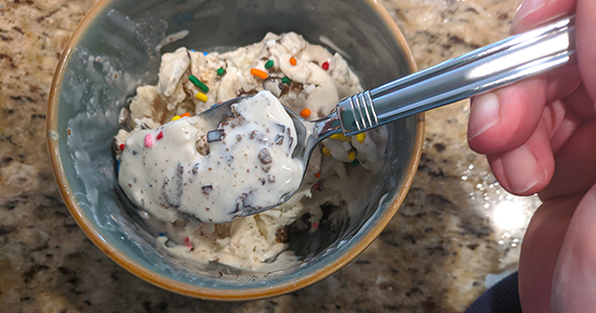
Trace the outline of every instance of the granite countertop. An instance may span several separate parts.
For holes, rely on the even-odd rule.
[[[48,94],[53,73],[66,41],[87,10],[94,4],[94,0],[2,0],[0,4],[0,312],[247,312],[461,312],[496,279],[493,274],[515,270],[519,253],[519,242],[529,218],[539,201],[534,197],[522,198],[510,196],[495,181],[484,158],[470,151],[466,143],[466,124],[469,105],[466,101],[428,113],[424,149],[419,169],[411,190],[395,218],[372,245],[349,265],[319,283],[287,295],[264,300],[236,303],[226,303],[196,300],[159,289],[128,273],[113,262],[88,240],[72,219],[62,201],[52,176],[45,141],[45,122]],[[381,0],[403,32],[421,69],[505,37],[519,0]]]

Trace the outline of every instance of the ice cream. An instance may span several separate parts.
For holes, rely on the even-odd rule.
[[[215,129],[210,129],[200,117],[185,117],[165,124],[155,129],[140,130],[132,133],[126,140],[126,148],[122,151],[119,176],[119,184],[133,202],[163,221],[173,222],[179,218],[181,213],[186,213],[203,222],[216,223],[228,222],[240,214],[279,204],[285,195],[291,194],[298,189],[302,177],[303,165],[300,160],[291,158],[296,142],[296,133],[291,119],[279,102],[269,91],[265,90],[232,106],[233,115]]]
[[[267,201],[276,201],[300,179],[303,169],[290,158],[295,130],[289,127],[291,123],[275,114],[269,120],[263,112],[271,109],[265,102],[271,103],[273,95],[286,106],[306,119],[314,120],[328,115],[340,99],[362,90],[358,78],[339,54],[332,54],[321,46],[310,44],[296,33],[277,35],[270,33],[260,42],[225,53],[203,53],[182,48],[163,55],[157,86],[139,86],[136,95],[121,115],[122,128],[115,138],[115,148],[119,161],[119,183],[130,199],[153,218],[163,221],[165,225],[158,240],[166,250],[177,255],[202,262],[217,262],[236,267],[255,270],[273,263],[296,260],[291,251],[286,251],[295,231],[317,231],[323,217],[332,223],[340,220],[359,208],[359,203],[368,181],[381,165],[385,151],[387,136],[384,128],[351,137],[336,135],[326,140],[314,151],[298,191],[288,202],[271,210],[223,224],[212,224],[222,219],[213,212],[215,207],[226,214],[234,214],[237,205],[248,205],[258,197],[266,195]],[[236,107],[233,119],[213,129],[204,126],[195,115],[222,101],[244,95],[256,95],[256,99],[267,99],[263,103]],[[214,178],[207,169],[217,163],[222,175]],[[246,121],[258,120],[262,123],[252,139],[252,124]],[[247,192],[246,185],[258,191]],[[152,142],[147,146],[147,137]]]

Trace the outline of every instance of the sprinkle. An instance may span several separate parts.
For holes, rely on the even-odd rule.
[[[210,53],[208,52],[203,52],[203,55],[206,56]]]
[[[351,166],[355,167],[360,163],[358,159],[354,159],[350,164],[351,164]]]
[[[176,116],[172,117],[171,121],[175,121],[180,119],[181,117],[178,115],[174,115]]]
[[[285,84],[289,84],[291,81],[287,76],[285,78],[284,76],[281,80],[281,82]]]
[[[195,95],[195,99],[196,98],[201,101],[203,102],[207,102],[208,98],[208,96],[203,93],[199,92]]]
[[[305,118],[309,117],[311,114],[311,110],[307,108],[306,108],[304,109],[300,112],[300,115]]]
[[[180,116],[183,117],[191,117],[190,113],[187,112],[182,115]]]
[[[273,67],[274,63],[273,60],[269,60],[265,63],[264,67],[267,69],[271,69],[269,68]]]
[[[163,131],[161,132],[157,135],[156,139],[159,140],[163,138]]]
[[[209,87],[208,87],[196,77],[193,75],[189,75],[189,80],[196,86],[201,90],[204,92],[208,92],[209,91]]]
[[[322,69],[327,70],[329,69],[329,64],[327,61],[325,62],[321,65]]]
[[[366,134],[365,133],[361,133],[356,135],[356,139],[359,143],[363,143],[364,142],[366,138]]]
[[[293,57],[291,57],[289,61],[292,66],[295,66],[297,64],[297,60]]]
[[[220,67],[217,71],[217,75],[219,76],[223,76],[225,73],[225,69],[224,71],[223,67]]]
[[[117,161],[116,164],[116,172],[119,172],[120,162],[121,161]]]
[[[158,236],[163,237],[167,234],[160,232],[158,235]]]
[[[323,153],[327,156],[331,156],[331,154],[328,148],[327,147],[323,147],[322,150]]]
[[[317,179],[318,178],[321,176],[321,171],[320,171],[314,175]]]
[[[312,228],[317,229],[319,227],[319,223],[315,222],[312,223]]]
[[[338,140],[347,141],[351,141],[351,139],[342,134],[337,134],[330,136],[330,138]]]
[[[253,67],[250,71],[250,73],[254,76],[258,77],[264,80],[268,78],[269,75],[265,72],[261,70],[254,68]]]
[[[153,144],[153,142],[151,134],[147,134],[145,137],[144,141],[145,147],[151,147]]]
[[[119,147],[120,151],[123,151],[125,147],[125,144],[120,144]]]
[[[193,248],[193,244],[190,242],[190,238],[189,237],[185,237],[184,241],[186,245],[187,248],[191,249]]]
[[[354,151],[350,151],[348,155],[348,159],[351,161],[355,160],[356,156],[356,152]]]

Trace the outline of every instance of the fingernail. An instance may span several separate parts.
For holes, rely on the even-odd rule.
[[[509,187],[511,192],[518,194],[523,194],[528,191],[542,181],[545,177],[546,173],[544,169],[539,166],[537,159],[531,151],[524,145],[505,154],[502,158],[502,163]]]
[[[513,30],[521,20],[522,20],[527,16],[541,8],[549,1],[547,0],[525,0],[520,6],[517,11],[512,21],[510,29]]]
[[[471,105],[470,118],[470,123],[468,131],[469,135],[468,136],[469,140],[471,140],[497,124],[500,120],[500,106],[498,96],[494,93],[488,93],[481,95],[474,99]]]

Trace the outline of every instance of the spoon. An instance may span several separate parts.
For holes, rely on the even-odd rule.
[[[352,136],[409,116],[439,107],[531,77],[542,74],[550,70],[575,63],[576,59],[575,51],[574,26],[575,16],[568,16],[533,30],[513,36],[429,68],[390,82],[377,88],[365,91],[341,100],[332,114],[315,121],[306,121],[292,111],[285,108],[293,122],[297,133],[297,144],[292,157],[308,164],[312,151],[319,142],[333,135],[342,133],[347,136]],[[215,129],[223,116],[231,116],[231,106],[250,96],[244,96],[227,101],[200,114],[199,117]],[[236,216],[248,216],[268,210],[276,206],[241,208]],[[296,190],[284,195],[279,204],[288,201]]]

